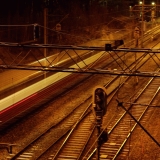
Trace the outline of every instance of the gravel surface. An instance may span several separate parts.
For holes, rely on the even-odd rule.
[[[84,83],[83,86],[84,87],[80,86],[76,88],[71,92],[70,92],[68,96],[64,96],[60,97],[57,99],[46,108],[42,110],[38,113],[29,117],[20,124],[16,126],[15,126],[5,135],[0,138],[0,142],[19,144],[18,145],[23,145],[40,133],[52,124],[55,124],[62,119],[62,117],[68,114],[74,107],[75,106],[80,103],[87,97],[92,94],[93,90],[93,88],[97,85],[102,85],[106,83],[108,78],[106,77],[108,76],[99,75],[93,79],[88,82],[90,83]],[[154,159],[156,160],[156,157],[158,157],[160,150],[153,142],[145,133],[142,129],[139,129],[134,135],[139,142],[140,143],[136,142],[136,145],[129,155],[128,159],[146,159],[146,158],[151,160]],[[160,125],[160,123],[159,116],[160,112],[159,108],[156,108],[156,112],[155,113],[150,120],[149,124],[147,129],[156,137],[160,141],[159,131],[158,129]],[[6,160],[7,158],[8,153],[6,149],[1,149],[0,156],[1,157],[3,157],[2,160]],[[116,108],[117,103],[113,101],[112,105]],[[18,146],[17,147],[13,147],[13,154],[18,148]],[[108,112],[116,112],[116,110],[109,109]],[[134,143],[134,142],[131,138],[131,140],[130,144]],[[129,87],[133,82],[128,85],[125,86]],[[84,88],[88,88],[86,89],[84,91]]]
[[[98,85],[105,85],[108,80],[109,75],[97,75],[97,76],[93,78],[88,82],[90,83],[83,83],[83,87],[81,86],[77,87],[71,92],[66,96],[62,96],[58,98],[52,103],[40,111],[30,116],[17,125],[12,127],[5,135],[1,135],[0,140],[1,143],[11,143],[19,145],[17,146],[13,147],[13,153],[17,151],[19,147],[24,145],[47,128],[53,124],[55,124],[62,119],[62,117],[68,114],[74,107],[75,106],[83,101],[87,97],[93,93],[93,88]],[[147,159],[148,160],[156,160],[160,159],[160,149],[145,133],[145,132],[140,129],[135,133],[135,137],[137,138],[138,142],[136,142],[136,145],[128,157],[128,159],[135,160]],[[147,129],[154,135],[156,139],[160,142],[159,126],[160,126],[160,109],[156,107],[155,111],[156,110],[154,114],[151,118],[148,125],[147,124]],[[6,149],[2,148],[1,150],[0,148],[0,160],[7,160],[8,153]],[[115,107],[117,104],[115,101],[113,104]],[[128,88],[129,90],[129,86],[132,84],[129,84]],[[123,159],[120,156],[119,159]],[[109,111],[112,112],[111,108]],[[126,95],[126,91],[125,89],[125,93]],[[130,142],[133,143],[133,141]]]

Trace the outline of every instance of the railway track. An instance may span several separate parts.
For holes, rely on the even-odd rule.
[[[66,50],[66,51],[63,50],[59,52],[45,58],[37,60],[37,61],[27,64],[27,66],[36,66],[43,65],[41,66],[47,65],[45,66],[60,67],[68,67],[72,65],[76,62],[77,63],[82,59],[86,59],[86,58],[91,56],[96,53],[94,50],[89,52],[84,50],[76,53],[75,51],[70,51]],[[44,72],[42,71],[36,72],[38,71],[28,71],[24,73],[17,73],[16,69],[14,74],[17,76],[9,77],[9,80],[7,80],[1,84],[0,91],[0,93],[3,93],[3,95],[1,95],[1,98],[3,98],[11,94],[15,93],[15,91],[17,91],[26,87],[34,83],[43,79],[44,79]],[[105,42],[98,39],[92,42],[90,42],[94,44],[99,43],[101,43],[99,44],[105,46]],[[48,77],[54,74],[53,72],[47,72],[46,71],[45,76]],[[128,33],[127,35],[121,36],[120,37],[120,38],[124,39],[122,38],[128,37]],[[39,51],[42,56],[44,54]],[[13,61],[13,65],[16,65],[15,61],[14,63]],[[18,64],[21,65],[25,65],[23,64]],[[13,79],[14,81],[14,86],[13,83]],[[71,56],[72,58],[72,59],[70,58]]]
[[[71,145],[67,143],[68,145],[67,145],[68,147],[65,148],[65,150],[67,150],[67,152],[65,152],[65,154],[63,155],[63,157],[61,156],[61,153],[59,153],[60,155],[58,157],[56,153],[56,157],[54,156],[53,157],[50,157],[50,159],[61,159],[61,158],[64,158],[64,159],[69,159],[69,158],[67,158],[67,154],[69,156],[67,153],[72,153],[73,150],[72,150],[72,145]],[[78,143],[79,142],[77,138],[77,142],[76,141],[74,141],[74,144],[77,144],[77,148],[78,148]],[[72,159],[78,159],[77,157],[74,156],[70,157],[70,158],[72,158]],[[78,135],[81,136],[81,134]],[[103,156],[103,157],[105,157]],[[93,115],[92,116],[93,116]],[[75,146],[75,145],[74,146]],[[64,147],[64,146],[63,146]],[[76,148],[76,147],[75,148]],[[75,152],[74,152],[75,153]],[[76,155],[76,154],[75,155]],[[86,157],[86,156],[85,157]],[[81,157],[82,158],[82,157]],[[85,158],[84,158],[85,159]]]
[[[41,156],[42,156],[44,152],[46,152],[48,148],[49,148],[57,142],[57,139],[60,139],[69,134],[76,126],[80,120],[84,118],[82,117],[85,116],[87,110],[87,113],[88,111],[85,106],[76,106],[76,108],[71,111],[66,117],[63,117],[62,121],[51,127],[46,131],[35,139],[34,139],[32,143],[30,143],[26,146],[20,151],[10,159],[22,159],[20,158],[24,157],[28,158],[31,157],[31,159],[37,159]],[[52,141],[47,141],[48,137],[53,137]],[[35,152],[35,146],[37,146],[37,147]],[[74,117],[73,119],[73,115],[74,113]],[[43,150],[40,149],[43,148]],[[75,123],[76,121],[76,125]],[[35,153],[36,152],[36,155]]]
[[[75,140],[73,140],[72,136],[73,135],[75,137],[82,137],[83,134],[85,137],[91,128],[92,131],[91,126],[92,126],[94,131],[95,126],[93,126],[94,118],[93,114],[89,113],[92,114],[89,116],[91,120],[91,123],[89,124],[87,123],[86,125],[84,122],[84,127],[81,123],[80,127],[84,128],[82,129],[78,129],[76,128],[76,131],[72,132],[73,133],[70,132],[73,128],[75,129],[75,126],[74,128],[73,126],[75,122],[77,125],[80,121],[77,122],[76,118],[74,120],[74,122],[72,122],[72,125],[69,125],[71,126],[67,128],[69,129],[62,132],[64,132],[60,137],[60,138],[64,136],[66,132],[66,134],[68,134],[69,131],[70,133],[70,136],[67,135],[67,136],[74,144],[75,148],[78,148],[79,144],[79,138],[75,138]],[[68,153],[71,153],[73,148],[70,146],[74,145],[71,143],[70,144],[68,138],[67,140],[65,144],[64,141],[62,144],[64,145],[60,147],[60,148],[57,153],[53,153],[54,156],[49,157],[52,159],[57,159],[61,157],[62,157],[62,153],[64,153],[65,152],[65,154],[63,154],[64,157],[62,158],[66,157],[67,159],[67,153],[63,150],[66,150],[67,150]],[[109,86],[112,86],[113,82],[115,87],[116,88],[110,87],[113,89],[110,89],[112,91],[108,94],[112,94],[113,91],[118,90],[116,89],[120,86],[119,85],[117,78],[118,76],[115,78],[111,78],[113,79],[109,81],[111,82],[106,85],[106,86],[108,89],[109,90]],[[31,157],[29,158],[33,159],[31,158],[36,159],[36,157],[33,153],[30,148],[29,151],[25,149],[25,150],[22,155],[22,153],[21,152],[17,153],[21,155],[20,157]],[[150,56],[148,56],[148,59],[145,59],[145,62],[142,62],[142,57],[144,58],[144,56],[141,57],[139,57],[139,67],[142,67],[150,58]],[[74,153],[75,157],[79,157],[76,155],[79,155],[80,158],[82,156],[78,154],[79,153],[82,153],[78,150],[78,153],[76,153],[75,151]],[[17,155],[10,159],[17,159]],[[54,137],[55,132],[54,128],[53,135],[50,137]],[[85,110],[86,106],[84,105],[82,110]],[[81,150],[84,150],[82,147],[83,145],[84,146],[85,141],[82,146],[81,146]],[[75,132],[80,136],[75,136]],[[89,142],[88,138],[86,138],[87,140],[86,144]],[[134,68],[134,66],[135,65],[131,64],[132,68]],[[87,131],[83,133],[85,134],[80,133],[82,132],[81,131]],[[67,124],[64,125],[63,123],[63,126],[69,126]],[[43,148],[43,151],[46,150],[44,146]],[[51,146],[55,144],[53,141]],[[66,145],[68,146],[67,148],[63,146]],[[73,115],[73,113],[72,112],[71,115],[72,117]],[[40,145],[32,145],[35,146],[39,146]],[[40,146],[37,149],[39,151]],[[75,113],[81,113],[79,112],[75,111],[77,112]],[[58,125],[59,127],[61,129],[60,125]],[[85,126],[88,126],[88,129],[86,129],[87,127]],[[46,135],[45,133],[45,137],[48,137]],[[77,144],[78,146],[76,147],[75,145]],[[83,115],[79,116],[82,117],[83,117]],[[74,115],[75,118],[76,116],[77,115]],[[73,118],[71,118],[72,120],[74,119]],[[69,151],[69,149],[70,149],[72,150]],[[38,157],[41,156],[40,154]],[[122,82],[125,83],[125,82],[126,81]],[[114,84],[118,83],[117,84],[117,85]],[[60,153],[61,155],[61,156],[59,155]],[[33,154],[34,156],[34,158],[33,158]],[[91,108],[91,103],[90,106]],[[80,119],[79,117],[78,120]],[[55,129],[58,130],[57,128]],[[90,132],[93,133],[95,132]],[[35,147],[30,147],[33,148]],[[72,156],[74,157],[73,154]],[[90,96],[89,98],[91,98]],[[111,97],[110,99],[112,99]],[[118,82],[115,82],[116,81]],[[88,120],[87,121],[88,123]],[[55,158],[56,157],[58,158]]]
[[[133,95],[134,96],[129,98],[134,99],[132,102],[127,102],[131,104],[130,105],[126,107],[122,102],[118,102],[118,105],[122,107],[122,105],[124,110],[121,110],[118,114],[117,112],[116,118],[112,120],[112,121],[107,127],[109,137],[108,141],[104,144],[102,146],[100,151],[101,153],[101,159],[116,159],[118,155],[127,142],[137,126],[140,126],[156,144],[156,145],[160,146],[160,145],[153,136],[149,134],[147,130],[146,131],[142,124],[141,126],[141,121],[146,113],[147,113],[149,106],[152,105],[153,100],[154,100],[159,93],[159,78],[151,78],[149,82],[147,83],[143,89],[141,88],[137,94]],[[130,151],[130,150],[129,146],[126,146],[125,151],[124,151],[122,156],[120,157],[125,159],[127,158]],[[91,159],[96,159],[95,156]],[[136,103],[140,105],[136,105],[133,103]],[[145,102],[145,106],[139,104],[144,104]],[[147,121],[146,117],[145,120]],[[91,156],[92,155],[88,156],[91,157]],[[149,119],[149,114],[148,117]],[[95,149],[93,152],[94,153]]]
[[[17,119],[16,116],[20,117],[24,116],[24,115],[32,110],[36,109],[37,107],[49,102],[54,98],[52,97],[56,97],[63,93],[67,92],[69,87],[73,87],[79,83],[84,81],[90,78],[93,75],[84,75],[76,74],[72,74],[70,75],[65,77],[57,82],[56,82],[49,86],[35,93],[30,95],[30,96],[25,98],[9,107],[10,108],[15,108],[14,112],[11,112],[10,114],[8,111],[3,113],[0,118],[1,118],[2,123],[0,128],[2,129],[9,124],[13,122],[14,119],[18,120]],[[120,57],[124,56],[124,53],[123,53],[117,57],[113,58],[115,59],[110,59],[107,64],[108,66],[112,64],[113,64],[114,61],[119,59]],[[104,63],[105,59],[102,59],[97,63],[93,65],[100,66]],[[59,87],[62,88],[63,84],[67,84],[66,85],[64,88],[64,89],[59,90]],[[106,53],[103,54],[108,58],[111,57]],[[7,100],[6,103],[11,102],[10,100]],[[7,115],[10,115],[9,118],[10,116],[9,120]],[[14,117],[11,115],[14,113]],[[34,91],[34,89],[31,90]],[[20,114],[23,113],[25,114]],[[3,124],[4,122],[4,126]],[[106,67],[106,64],[105,65]],[[21,96],[21,93],[20,94]],[[29,106],[31,107],[28,107]]]
[[[94,50],[89,52],[84,50],[81,54],[81,52],[76,54],[74,52],[74,54],[67,51],[63,51],[59,53],[53,55],[43,59],[38,60],[38,62],[34,62],[26,65],[28,65],[28,66],[32,65],[35,66],[42,65],[46,63],[48,64],[45,64],[49,66],[68,67],[72,65],[73,65],[73,60],[77,61],[76,62],[76,63],[82,59],[84,60],[85,59],[95,54]],[[43,79],[44,78],[44,74],[42,70],[42,72],[36,72],[32,71],[30,74],[29,70],[27,73],[26,71],[24,76],[21,72],[21,74],[16,74],[16,77],[11,78],[12,80],[12,81],[6,81],[1,88],[0,92],[1,94],[1,98],[3,98],[9,95],[14,93],[20,89],[24,89],[23,88],[35,83],[37,81],[39,81]],[[151,35],[155,35],[153,36],[156,37],[159,35],[158,29],[159,31],[159,26],[157,26],[151,30],[149,30],[144,34],[144,38],[143,42],[144,44],[151,40]],[[134,40],[132,40],[125,42],[125,44],[128,47],[133,47],[134,49],[133,43],[134,45]],[[46,72],[45,75],[46,77],[53,75],[53,72]],[[119,38],[127,40],[128,34],[120,37]],[[12,82],[14,78],[15,80],[14,84],[13,86]],[[72,56],[72,61],[69,57],[69,55]],[[80,59],[78,55],[82,55]],[[59,60],[57,60],[57,58],[59,55]],[[103,46],[105,44],[104,42]],[[95,41],[94,43],[96,43]],[[18,78],[20,79],[17,79]]]
[[[38,145],[33,145],[31,148],[32,149],[28,149],[24,151],[26,154],[27,152],[26,156],[23,152],[22,154],[21,153],[22,151],[23,150],[19,151],[19,153],[16,155],[12,155],[11,153],[10,157],[11,155],[10,159],[15,159],[15,156],[16,158],[18,154],[21,154],[21,156],[23,156],[20,158],[24,157],[27,157],[28,154],[28,158],[30,157],[32,159],[34,154],[32,153],[33,149],[35,152],[35,150],[40,150],[36,148],[36,149],[33,146],[40,146]],[[73,127],[78,120],[75,119],[76,115],[75,115],[74,119],[75,118],[74,122],[71,123],[67,129],[66,128],[62,135],[59,137],[63,137],[64,139],[64,135],[71,131]],[[93,124],[91,124],[93,123],[89,124],[87,122],[85,126],[85,122],[84,125],[84,127],[81,127],[85,129],[86,126],[89,128],[92,126],[94,130]],[[57,152],[56,155],[54,152],[53,156],[49,157],[53,159],[54,155],[55,156],[59,157],[58,156]],[[118,85],[112,90],[116,90],[117,89],[119,85],[117,84]],[[65,124],[65,125],[63,124],[61,128],[61,131],[63,127],[64,129],[64,126],[68,126]],[[54,143],[52,142],[53,143],[49,146],[52,146],[56,141],[54,138]],[[66,142],[66,144],[62,143],[65,145],[67,144],[68,145],[69,142],[70,141]],[[80,116],[80,113],[79,116],[77,116],[77,119],[79,118],[78,117],[82,117],[84,116]],[[93,117],[93,119],[94,121],[94,118],[93,114],[91,119],[92,120]],[[77,140],[73,143],[77,143],[75,142],[78,141],[78,138],[75,139]],[[59,154],[62,154],[62,151],[61,149],[59,150],[61,153]],[[53,135],[55,134],[54,132],[56,131],[53,131]],[[141,59],[140,57],[140,62],[142,62]],[[88,128],[86,133],[85,131],[86,134],[88,132]],[[83,143],[84,146],[84,143],[88,143],[86,142]],[[31,145],[30,143],[27,147],[30,145]],[[76,130],[74,133],[75,135]],[[84,110],[84,109],[85,108],[81,109]],[[78,157],[77,154],[76,157]],[[53,128],[55,127],[54,125]],[[70,139],[69,136],[68,138]],[[63,147],[61,146],[62,149]],[[118,83],[118,81],[116,82]],[[91,121],[92,123],[93,121]],[[66,136],[68,136],[67,134]],[[77,137],[79,137],[78,135]],[[26,148],[25,146],[24,148]],[[66,148],[65,146],[64,148]],[[40,154],[39,156],[41,156]],[[86,109],[86,106],[85,107]],[[49,129],[50,131],[50,128]],[[64,153],[64,150],[63,151]]]

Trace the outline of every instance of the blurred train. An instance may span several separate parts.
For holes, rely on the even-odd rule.
[[[65,72],[65,69],[64,72],[58,72],[52,75],[53,76],[46,77],[46,78],[19,91],[11,95],[0,100],[0,126],[3,126],[3,124],[6,124],[13,118],[20,115],[20,114],[32,106],[33,105],[29,103],[34,103],[35,101],[35,99],[39,98],[45,94],[45,96],[49,92],[48,87],[55,84],[56,86],[58,82],[70,76],[70,75],[74,75],[70,72]],[[99,58],[99,57],[103,55],[104,51],[103,51],[96,53],[80,62],[76,64],[70,66],[69,68],[75,69],[76,71],[77,65],[81,68],[85,67],[87,63],[87,65],[89,65]],[[65,87],[65,83],[63,87],[62,85],[62,88]],[[28,102],[31,100],[32,100],[32,102]],[[46,88],[46,92],[45,90]]]

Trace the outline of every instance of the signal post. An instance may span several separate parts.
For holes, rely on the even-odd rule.
[[[100,149],[101,145],[107,141],[108,139],[108,133],[101,128],[102,127],[102,123],[103,117],[106,113],[107,99],[106,89],[103,87],[98,87],[94,90],[93,97],[93,109],[96,119],[97,135],[97,147],[96,145],[97,150],[96,154],[97,158],[97,160],[100,160]]]

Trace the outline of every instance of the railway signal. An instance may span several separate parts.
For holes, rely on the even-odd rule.
[[[100,156],[100,148],[103,143],[105,143],[108,139],[108,133],[102,129],[101,130],[102,120],[103,116],[106,114],[107,108],[106,110],[107,104],[107,98],[106,89],[103,87],[98,87],[94,90],[93,97],[93,110],[95,114],[96,119],[97,133],[98,138],[97,139],[97,160],[99,160]]]
[[[134,32],[135,43],[135,47],[138,47],[139,45],[140,32],[140,28],[139,27],[135,27]]]
[[[122,40],[114,40],[114,43],[112,47],[112,44],[107,43],[106,45],[105,43],[105,51],[113,51],[111,50],[116,49],[120,46],[124,44],[124,41]]]
[[[40,35],[40,31],[39,26],[38,24],[34,24],[34,40],[37,40],[38,39]]]
[[[110,44],[105,44],[105,51],[111,51],[112,49],[112,45]]]
[[[140,38],[140,28],[139,27],[135,27],[134,32],[134,38],[136,39]]]
[[[61,29],[61,24],[59,23],[57,24],[56,25],[57,37],[58,42],[60,42],[60,41],[62,38],[61,31],[60,33]]]
[[[101,116],[101,117],[105,115],[106,111],[107,98],[107,94],[106,93],[105,88],[99,87],[95,89],[93,97],[94,98],[93,102],[94,110],[96,114],[96,116]]]
[[[57,24],[56,25],[56,31],[61,31],[61,24],[59,23]]]

